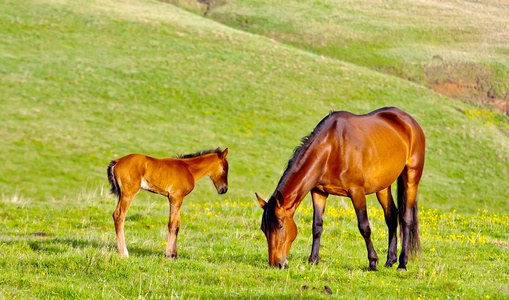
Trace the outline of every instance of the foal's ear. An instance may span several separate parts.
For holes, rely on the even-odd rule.
[[[263,200],[256,192],[255,194],[256,196],[262,209],[264,208],[266,204],[265,200]]]
[[[221,154],[221,159],[224,159],[228,153],[228,148],[226,148]]]

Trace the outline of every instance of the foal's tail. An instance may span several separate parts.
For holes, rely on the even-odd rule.
[[[415,204],[412,210],[412,221],[410,225],[409,232],[409,253],[412,257],[421,252],[421,248],[419,236],[418,208],[417,198]],[[402,241],[403,229],[404,231],[403,224],[404,223],[403,219],[406,208],[405,193],[404,184],[402,175],[400,175],[397,180],[397,197],[399,214],[400,232],[400,238]]]
[[[118,182],[114,173],[114,168],[117,163],[117,160],[114,160],[110,162],[110,163],[107,170],[108,179],[111,186],[111,193],[117,196],[118,197],[120,197],[121,191]]]

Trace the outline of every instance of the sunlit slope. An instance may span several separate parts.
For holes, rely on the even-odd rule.
[[[462,111],[472,109],[464,104],[441,97],[415,84],[339,61],[318,56],[257,36],[239,32],[163,3],[153,1],[133,0],[129,1],[37,1],[0,3],[0,111],[1,127],[0,188],[6,197],[20,196],[45,201],[59,201],[87,190],[107,188],[106,168],[110,160],[134,152],[163,157],[217,147],[229,147],[230,187],[227,197],[240,201],[252,201],[255,190],[265,197],[272,192],[294,148],[330,110],[347,110],[357,113],[365,113],[383,106],[397,106],[411,113],[422,126],[427,136],[427,157],[425,173],[420,189],[421,205],[470,212],[482,208],[509,211],[508,186],[507,180],[509,149],[508,141],[493,127],[468,118]],[[202,201],[216,193],[209,182],[200,182],[188,201]]]
[[[496,103],[501,111],[507,113],[503,105],[509,101],[509,84],[507,80],[509,73],[509,17],[509,6],[506,0],[465,1],[451,0],[435,0],[419,1],[399,0],[389,1],[367,0],[362,1],[334,0],[309,1],[291,0],[286,1],[270,0],[252,1],[248,0],[215,1],[207,16],[224,24],[249,32],[273,38],[278,41],[317,53],[332,57],[424,84],[449,95],[478,104]],[[175,1],[202,15],[203,8],[190,5],[192,1]],[[451,84],[459,87],[459,91],[446,87]]]

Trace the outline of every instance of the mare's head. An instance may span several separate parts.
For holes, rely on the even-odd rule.
[[[287,264],[287,256],[290,250],[291,246],[297,235],[297,228],[292,215],[290,215],[284,207],[284,200],[282,195],[278,190],[275,197],[273,196],[266,202],[256,194],[259,202],[264,211],[263,214],[261,224],[261,229],[264,233],[267,239],[269,258],[269,263],[271,267],[275,267],[281,269],[285,268]]]
[[[215,186],[218,194],[223,194],[227,192],[228,188],[228,163],[226,159],[226,156],[228,152],[228,148],[221,152],[219,148],[217,150],[217,157],[218,155],[217,163],[215,163],[209,175]]]

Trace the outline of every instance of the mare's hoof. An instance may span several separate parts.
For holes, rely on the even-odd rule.
[[[376,262],[374,263],[370,263],[368,270],[369,271],[377,272],[378,270],[377,271],[377,266]]]
[[[378,260],[372,260],[371,262],[370,260],[368,271],[374,271],[374,272],[378,271],[377,268],[377,264]]]
[[[398,266],[398,269],[396,270],[401,271],[407,271],[407,270],[406,266]]]
[[[309,264],[314,265],[318,264],[320,260],[320,258],[318,257],[310,257],[309,260]]]

